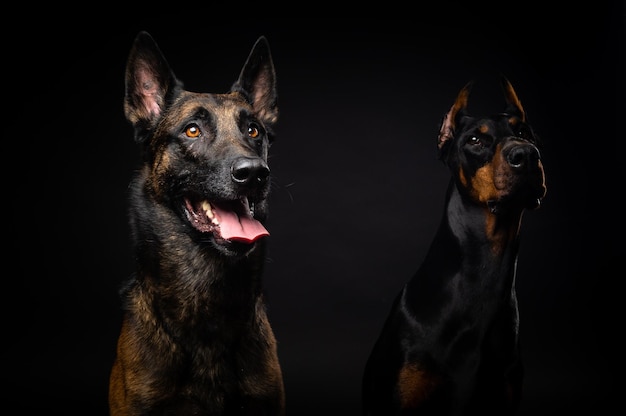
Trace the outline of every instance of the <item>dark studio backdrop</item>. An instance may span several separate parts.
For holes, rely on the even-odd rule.
[[[439,222],[449,173],[435,155],[439,123],[461,87],[473,79],[470,112],[499,112],[505,108],[498,77],[503,73],[513,83],[533,125],[545,143],[543,155],[549,191],[541,209],[524,214],[517,280],[523,352],[526,365],[525,396],[519,415],[602,414],[616,401],[623,327],[619,291],[623,283],[623,239],[624,143],[624,2],[579,9],[518,8],[509,10],[448,4],[436,10],[395,11],[388,19],[339,19],[259,18],[253,13],[173,11],[113,14],[104,9],[71,19],[34,21],[24,18],[22,27],[4,35],[7,60],[5,107],[12,108],[5,117],[4,202],[9,247],[5,250],[4,333],[5,403],[39,414],[106,415],[108,379],[121,319],[118,288],[133,271],[126,215],[126,188],[138,161],[138,150],[122,111],[125,61],[137,31],[148,30],[159,44],[177,76],[194,91],[225,92],[232,85],[258,35],[268,37],[276,67],[281,114],[270,160],[273,186],[267,227],[271,233],[264,285],[285,379],[289,415],[358,415],[362,369],[397,291],[418,267]]]

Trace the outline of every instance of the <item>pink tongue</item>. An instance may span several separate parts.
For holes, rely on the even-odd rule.
[[[269,233],[261,223],[250,216],[247,212],[243,215],[239,215],[233,211],[225,210],[212,204],[213,211],[217,216],[220,226],[220,233],[222,237],[227,240],[235,240],[243,242],[251,243],[261,237],[270,235]]]

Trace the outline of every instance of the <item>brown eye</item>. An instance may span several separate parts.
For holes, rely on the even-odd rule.
[[[190,124],[192,125],[187,126],[185,130],[185,135],[190,138],[196,138],[200,136],[201,132],[200,128],[196,125],[194,124]]]
[[[252,124],[248,126],[248,134],[250,138],[255,139],[260,135],[260,131],[259,128],[254,124]]]
[[[531,130],[526,125],[522,125],[517,134],[517,136],[521,138],[530,142],[533,142],[533,135]]]

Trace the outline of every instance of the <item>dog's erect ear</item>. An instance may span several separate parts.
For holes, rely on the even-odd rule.
[[[246,97],[253,108],[257,117],[262,121],[270,126],[276,123],[278,115],[276,80],[275,70],[268,42],[264,36],[260,36],[254,45],[241,71],[239,78],[232,86],[231,91],[236,91],[241,93]]]
[[[526,123],[526,115],[522,105],[512,85],[506,77],[502,76],[501,81],[504,91],[507,104],[506,108],[505,113],[519,116],[522,121]]]
[[[132,123],[138,134],[135,139],[141,141],[141,132],[154,127],[156,121],[175,92],[182,88],[182,84],[175,76],[161,51],[152,37],[146,32],[142,30],[136,37],[131,49],[127,62],[125,77],[125,87],[124,110],[126,118]]]
[[[439,156],[441,159],[443,150],[453,138],[456,125],[456,121],[458,117],[465,114],[468,102],[469,93],[473,82],[469,82],[460,90],[454,103],[444,118],[441,125],[438,137],[438,141],[437,143],[439,152]]]

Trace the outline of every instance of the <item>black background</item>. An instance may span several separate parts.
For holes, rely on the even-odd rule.
[[[126,189],[139,157],[122,110],[124,67],[131,44],[139,29],[151,32],[177,75],[193,91],[225,92],[235,80],[256,38],[267,36],[276,66],[281,114],[270,161],[273,183],[268,228],[271,234],[264,283],[284,373],[289,415],[358,415],[362,369],[395,294],[420,263],[439,221],[448,172],[435,156],[438,124],[464,83],[475,81],[469,110],[477,114],[504,110],[498,77],[503,73],[512,81],[534,127],[543,140],[548,193],[541,209],[524,214],[517,280],[523,349],[527,373],[521,415],[544,415],[607,411],[615,401],[622,354],[621,288],[623,284],[624,222],[624,2],[597,2],[585,9],[533,7],[520,3],[503,8],[445,4],[367,10],[376,18],[313,19],[304,3],[271,18],[241,5],[229,12],[173,6],[132,12],[98,6],[55,19],[42,10],[37,21],[27,13],[15,18],[10,34],[5,32],[3,161],[5,221],[3,362],[6,404],[41,413],[106,415],[108,379],[121,319],[118,287],[133,272],[126,215]]]

